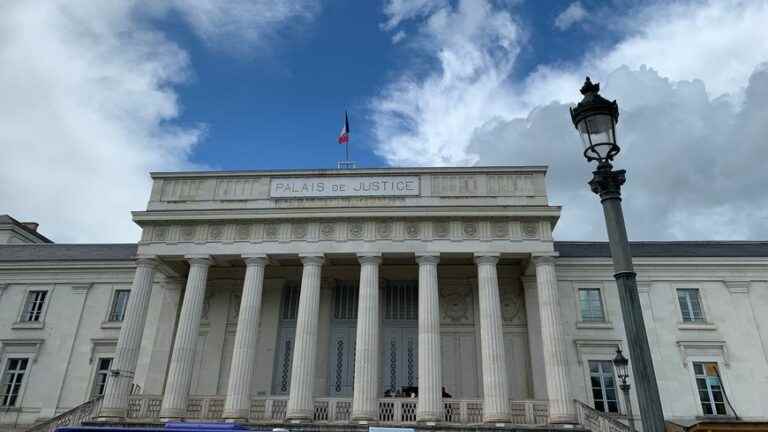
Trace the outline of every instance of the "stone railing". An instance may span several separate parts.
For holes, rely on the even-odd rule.
[[[89,421],[97,415],[101,407],[103,397],[99,396],[76,407],[40,423],[34,425],[25,432],[52,432],[58,427],[74,425],[79,425],[85,421]]]
[[[417,400],[413,398],[380,398],[377,423],[394,424],[412,424],[416,422],[416,408]],[[482,422],[482,399],[444,399],[444,423],[469,424]],[[352,402],[351,398],[317,398],[314,402],[314,421],[324,423],[347,423],[351,421]],[[266,398],[255,398],[251,400],[249,422],[280,422],[285,421],[288,396],[274,396]],[[510,401],[513,424],[537,425],[546,423],[548,414],[547,401],[523,400],[525,401]],[[191,396],[187,406],[187,419],[206,420],[221,420],[224,402],[224,396]],[[128,418],[138,420],[151,420],[159,418],[161,395],[132,395],[129,400]]]
[[[576,399],[575,403],[578,420],[583,427],[593,432],[635,432],[630,427],[617,419],[603,412],[596,410],[590,406]]]

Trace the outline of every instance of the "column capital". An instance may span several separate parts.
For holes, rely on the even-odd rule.
[[[416,262],[421,265],[430,264],[438,264],[440,260],[440,253],[424,253],[422,254],[416,254]]]
[[[478,265],[481,264],[496,265],[500,258],[500,253],[474,253],[474,260]]]
[[[202,254],[200,255],[185,255],[184,259],[185,258],[191,266],[196,265],[202,265],[207,267],[212,264],[212,257],[209,255]]]
[[[373,264],[377,265],[381,264],[382,260],[382,253],[358,253],[357,256],[358,260],[361,265],[366,264]]]
[[[153,268],[157,266],[159,262],[157,255],[138,255],[135,257],[136,267],[148,267]]]
[[[269,262],[269,257],[265,254],[242,254],[241,256],[246,266],[260,266],[258,265],[266,266]]]
[[[300,254],[299,256],[304,266],[312,266],[310,265],[318,266],[322,266],[324,262],[324,254]]]
[[[555,259],[558,255],[556,251],[552,253],[532,254],[532,258],[536,265],[536,266],[545,265],[555,265]]]

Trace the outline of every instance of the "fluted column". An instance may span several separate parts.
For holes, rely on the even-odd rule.
[[[479,301],[481,347],[483,386],[483,421],[491,423],[504,423],[510,421],[508,378],[506,365],[499,290],[497,270],[498,254],[494,255],[475,255],[475,261],[477,265]]]
[[[295,333],[295,343],[292,367],[289,397],[286,416],[289,420],[300,421],[310,421],[313,417],[314,411],[313,394],[317,348],[321,271],[324,258],[320,255],[302,256],[303,270],[300,292],[299,307]]]
[[[161,406],[160,417],[166,419],[183,418],[186,414],[187,404],[190,388],[197,341],[199,337],[199,329],[203,306],[208,271],[211,261],[209,256],[191,256],[187,257],[190,267],[185,290],[169,367],[165,390]]]
[[[124,317],[122,324],[112,367],[112,372],[108,378],[101,409],[99,415],[99,419],[106,419],[125,418],[127,414],[129,396],[139,354],[152,287],[154,272],[157,262],[154,257],[139,257],[136,261],[136,270]]]
[[[549,423],[576,423],[575,413],[569,389],[567,369],[567,361],[565,352],[563,332],[560,318],[559,297],[554,256],[540,256],[534,257],[535,263],[543,347],[546,381],[549,400]]]
[[[265,269],[268,260],[265,255],[243,257],[246,264],[246,270],[240,305],[231,366],[228,383],[228,389],[222,418],[248,420],[250,407],[250,392],[256,354],[258,331],[263,289]]]
[[[372,421],[378,419],[378,378],[380,354],[379,349],[379,267],[382,260],[380,255],[359,255],[360,269],[359,296],[356,335],[356,341],[354,387],[352,417],[353,421]]]
[[[425,422],[435,422],[443,420],[442,391],[440,320],[437,266],[439,260],[439,255],[419,255],[416,260],[419,266],[418,299],[418,386],[417,421]]]

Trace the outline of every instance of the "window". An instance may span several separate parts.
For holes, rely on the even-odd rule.
[[[384,311],[384,320],[414,320],[418,319],[418,285],[416,281],[388,281],[384,285],[383,293]]]
[[[726,415],[726,411],[724,397],[724,393],[718,369],[717,363],[711,362],[694,362],[693,364],[696,382],[703,413],[706,415]]]
[[[107,378],[111,367],[112,359],[113,358],[103,357],[99,358],[96,370],[91,393],[92,397],[103,396],[105,391]]]
[[[28,358],[9,358],[6,364],[6,368],[3,374],[0,384],[0,406],[7,407],[15,407],[17,402],[21,388],[23,379],[27,368],[28,362]]]
[[[21,321],[28,322],[38,322],[42,320],[43,310],[48,291],[38,290],[28,292],[21,318]]]
[[[699,289],[691,288],[677,289],[678,302],[680,306],[683,322],[699,322],[704,321],[704,317],[701,304]]]
[[[605,317],[603,307],[600,289],[598,288],[587,288],[583,289],[579,289],[579,302],[581,321],[600,322],[605,321]]]
[[[601,361],[594,361],[589,361],[590,381],[595,409],[604,412],[618,413],[619,409],[617,399],[617,394],[613,366],[611,360]]]
[[[114,293],[113,299],[108,319],[108,321],[115,322],[121,322],[124,318],[129,296],[130,294],[130,290],[116,290]]]
[[[300,290],[298,286],[294,284],[286,284],[283,291],[280,318],[284,320],[297,320],[300,293]]]
[[[336,281],[336,286],[334,292],[334,299],[333,318],[339,320],[352,320],[357,319],[358,297],[358,289],[352,282],[344,281]]]

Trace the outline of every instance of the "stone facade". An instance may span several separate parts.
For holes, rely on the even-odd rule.
[[[143,231],[139,245],[70,245],[40,244],[0,246],[0,361],[5,375],[11,358],[29,359],[13,403],[0,408],[0,424],[27,424],[59,414],[102,393],[101,419],[224,418],[255,421],[267,415],[286,421],[406,422],[575,423],[578,402],[596,406],[592,365],[612,358],[617,347],[625,348],[623,321],[605,244],[553,242],[552,233],[561,209],[547,203],[544,168],[471,168],[195,173],[156,173],[148,208],[132,215]],[[648,333],[666,417],[675,420],[703,415],[694,368],[701,363],[715,364],[729,401],[728,413],[746,419],[768,419],[768,326],[761,317],[768,313],[768,243],[642,243],[633,249]],[[678,290],[697,290],[696,320],[683,315]],[[389,396],[413,383],[419,395],[411,400]],[[132,291],[121,315],[120,291]],[[38,307],[30,303],[38,291],[47,293]],[[106,373],[101,359],[113,359]],[[620,397],[615,402],[622,413],[626,410]]]

